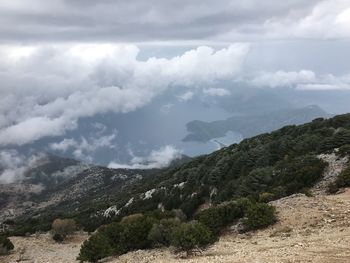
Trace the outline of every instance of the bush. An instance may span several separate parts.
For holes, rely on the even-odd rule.
[[[178,218],[175,218],[171,219],[162,219],[158,224],[154,224],[148,235],[148,239],[152,242],[153,246],[170,246],[172,233],[174,229],[180,226],[181,222]]]
[[[136,214],[123,218],[122,222],[115,222],[105,226],[100,227],[97,233],[89,238],[83,245],[81,248],[79,258],[82,261],[87,260],[93,262],[96,260],[112,255],[120,255],[136,249],[143,249],[151,247],[151,242],[148,238],[149,233],[154,223],[158,222],[154,218],[148,217],[141,214]]]
[[[149,239],[148,240],[148,235],[152,227],[156,220],[152,218],[144,216],[140,216],[142,217],[137,217],[127,221],[122,222],[124,228],[122,233],[120,237],[122,242],[125,246],[126,250],[129,251],[136,249],[142,249],[150,247],[151,243]]]
[[[14,249],[14,245],[13,244],[6,236],[2,235],[0,235],[0,255],[2,255],[6,254],[10,251]]]
[[[342,171],[334,182],[329,183],[327,188],[327,192],[331,194],[336,194],[334,193],[338,192],[339,188],[345,187],[349,187],[350,185],[350,166],[347,167],[347,168]]]
[[[61,236],[64,239],[69,235],[73,233],[76,229],[76,225],[74,220],[72,219],[55,219],[52,224],[51,232],[54,237],[57,234]]]
[[[251,203],[253,204],[249,205],[246,211],[246,217],[243,221],[244,227],[245,225],[246,230],[253,230],[261,228],[263,228],[276,222],[276,214],[275,209],[273,206],[263,203]]]
[[[338,192],[339,190],[339,188],[337,184],[335,183],[337,182],[332,182],[328,184],[327,188],[327,192],[330,194],[334,194]]]
[[[90,262],[96,262],[100,259],[110,256],[112,253],[112,249],[108,239],[105,235],[98,233],[93,235],[90,238],[84,242],[80,250],[80,251],[79,255],[77,259],[81,262],[87,261]]]
[[[250,202],[248,199],[242,198],[235,201],[230,201],[232,202],[222,204],[203,210],[197,214],[195,218],[211,230],[213,234],[219,234],[223,227],[227,226],[229,224],[233,223],[233,221],[242,217],[243,217],[245,208]]]
[[[347,155],[350,155],[350,144],[348,144],[341,146],[339,149],[338,154],[343,157]]]
[[[62,243],[64,239],[62,235],[61,234],[57,234],[57,233],[53,235],[53,240],[60,243],[61,241]]]
[[[180,226],[176,227],[172,233],[171,244],[179,251],[184,251],[188,255],[196,251],[201,251],[208,247],[211,244],[215,242],[215,240],[211,232],[207,227],[197,221],[193,221],[188,223],[182,223]]]
[[[122,238],[124,229],[125,229],[123,224],[118,222],[115,222],[105,226],[99,228],[99,233],[102,234],[108,238],[110,244],[112,249],[112,253],[115,255],[120,255],[126,252],[126,245],[122,242]]]
[[[259,197],[259,202],[267,203],[275,199],[275,195],[271,193],[267,192],[264,192],[260,194]]]
[[[346,169],[341,172],[336,180],[336,183],[339,188],[344,187],[349,187],[350,185],[350,167],[349,165]]]

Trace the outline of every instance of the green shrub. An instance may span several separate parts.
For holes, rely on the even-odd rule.
[[[200,251],[206,248],[215,241],[211,232],[207,227],[197,221],[193,221],[188,223],[183,223],[173,230],[171,241],[171,245],[175,247],[179,251],[184,251],[188,255],[196,251]]]
[[[114,223],[100,227],[98,233],[102,234],[107,237],[110,245],[112,249],[112,253],[115,255],[119,255],[124,253],[127,251],[126,246],[122,241],[123,234],[124,230],[125,229],[124,224],[117,222],[112,222]]]
[[[52,238],[53,238],[53,240],[60,243],[61,241],[62,243],[64,239],[62,235],[60,234],[56,234],[58,233],[54,234]]]
[[[14,249],[14,246],[13,243],[8,239],[9,238],[3,235],[0,235],[0,255],[2,255],[6,254],[10,251]]]
[[[249,205],[246,211],[245,217],[246,217],[243,221],[244,227],[245,225],[246,230],[252,230],[266,227],[276,222],[276,214],[275,209],[273,206],[263,203],[251,203],[253,204]]]
[[[150,231],[148,235],[148,239],[152,242],[153,246],[170,246],[172,233],[174,229],[180,226],[181,222],[178,218],[174,218],[172,219],[162,219],[158,224],[154,224]]]
[[[235,220],[243,216],[244,212],[244,205],[239,202],[234,201],[232,202],[226,203],[211,207],[207,209],[200,211],[195,217],[199,222],[203,224],[210,229],[213,233],[217,235],[222,229],[224,227],[231,223]]]
[[[339,149],[338,154],[343,157],[347,155],[350,155],[350,144],[348,144],[341,146]]]
[[[156,220],[152,218],[144,216],[139,216],[141,217],[136,217],[122,222],[124,228],[120,235],[120,241],[124,244],[126,251],[129,251],[137,249],[142,249],[150,247],[151,243],[149,239],[148,240],[148,235],[152,227]]]
[[[339,190],[339,188],[337,184],[335,183],[337,182],[332,182],[328,184],[327,188],[327,192],[330,194],[334,194],[338,192]]]
[[[338,187],[346,187],[350,186],[350,167],[349,165],[346,169],[341,172],[336,180],[336,183]]]
[[[259,202],[261,202],[266,203],[271,201],[275,199],[275,195],[271,193],[268,192],[264,192],[260,194],[259,197]]]
[[[100,259],[110,256],[112,253],[112,249],[108,239],[105,235],[98,233],[93,235],[90,238],[84,242],[80,250],[80,251],[79,255],[77,259],[81,262],[87,261],[90,262],[96,262]]]

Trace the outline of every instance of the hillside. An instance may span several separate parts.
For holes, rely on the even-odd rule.
[[[60,203],[38,210],[29,212],[16,220],[16,228],[20,233],[41,230],[47,230],[52,220],[58,217],[71,217],[76,219],[83,229],[91,231],[100,225],[120,219],[125,215],[154,210],[159,208],[168,210],[175,209],[181,209],[190,219],[198,208],[204,205],[216,204],[240,197],[246,197],[259,201],[264,199],[273,200],[299,192],[305,192],[317,182],[328,164],[317,156],[323,153],[333,152],[335,148],[347,149],[350,142],[350,113],[329,119],[317,119],[310,123],[297,126],[287,126],[279,130],[244,140],[239,144],[235,144],[208,155],[198,157],[178,167],[154,171],[147,171],[148,175],[126,184],[118,185],[111,184],[110,178],[121,172],[137,175],[139,171],[129,170],[120,171],[104,168],[94,168],[82,172],[76,181],[70,181],[62,189],[69,192],[85,180],[89,180],[86,188],[79,188],[83,193],[81,202],[74,197],[80,195],[63,195],[69,197]],[[104,183],[96,185],[95,179]],[[99,173],[94,173],[94,169],[99,169]]]
[[[298,262],[302,263],[306,262],[323,263],[335,262],[346,263],[350,261],[350,255],[348,247],[350,240],[350,188],[343,193],[333,196],[320,195],[313,197],[307,197],[301,194],[282,199],[273,202],[277,209],[279,220],[277,224],[266,229],[252,233],[236,234],[229,231],[215,244],[202,254],[182,260],[167,249],[157,249],[146,251],[141,250],[129,253],[118,258],[109,258],[103,262],[117,263],[136,262],[144,263],[148,262],[161,263],[165,262],[202,263],[216,262],[225,263],[248,263],[257,261],[263,263],[277,262],[281,263]],[[87,234],[77,234],[63,244],[58,244],[53,241],[48,234],[29,237],[11,237],[16,247],[15,251],[9,256],[0,258],[2,263],[18,262],[34,260],[38,263],[49,262],[63,262],[67,263],[76,262],[75,258],[79,252],[80,246],[87,237]]]

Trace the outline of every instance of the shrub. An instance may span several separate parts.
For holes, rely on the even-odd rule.
[[[74,220],[72,219],[55,219],[52,224],[52,226],[51,230],[54,237],[57,234],[61,235],[61,236],[64,240],[66,237],[67,236],[73,233],[76,229],[76,225]]]
[[[346,169],[341,172],[336,180],[336,183],[339,188],[342,187],[346,187],[350,186],[350,167],[349,165]]]
[[[253,204],[249,205],[246,211],[246,217],[243,221],[244,227],[245,225],[246,230],[252,230],[256,229],[263,228],[276,222],[276,214],[275,209],[273,206],[263,203],[251,203]]]
[[[170,246],[172,233],[174,229],[180,226],[181,222],[178,218],[174,218],[172,219],[162,219],[158,224],[154,224],[150,231],[148,235],[148,239],[151,241],[154,246]]]
[[[264,192],[260,194],[259,197],[259,202],[261,202],[266,203],[271,201],[275,199],[275,195],[271,193],[268,192]]]
[[[203,210],[197,214],[195,218],[211,230],[213,234],[219,234],[223,227],[224,227],[231,223],[235,220],[239,218],[243,217],[244,213],[245,207],[250,203],[248,199],[243,198],[236,201],[230,201],[232,202],[222,204]]]
[[[334,194],[338,192],[339,188],[337,184],[335,183],[337,182],[332,182],[328,184],[327,188],[327,192],[330,194]]]
[[[3,255],[8,253],[9,251],[14,249],[14,245],[13,244],[6,236],[2,235],[0,235],[0,255]]]
[[[77,259],[81,262],[87,261],[90,262],[96,262],[100,259],[110,256],[112,253],[112,249],[109,242],[108,238],[104,235],[99,233],[92,235],[89,239],[84,242],[80,250],[80,251],[79,255]]]
[[[124,229],[120,234],[120,241],[124,244],[126,251],[137,249],[142,249],[150,247],[151,243],[149,239],[148,240],[148,235],[153,225],[156,221],[155,219],[141,215],[141,216],[130,218],[127,220],[122,221]]]
[[[341,146],[339,149],[338,154],[343,157],[347,155],[350,155],[350,144],[348,144]]]
[[[211,232],[207,227],[197,221],[193,221],[188,223],[183,223],[179,226],[175,228],[172,234],[171,243],[178,251],[184,251],[188,255],[196,251],[202,251],[215,241]]]
[[[124,243],[122,242],[122,238],[124,229],[125,229],[123,224],[118,222],[114,222],[110,224],[99,228],[99,233],[102,234],[108,238],[109,244],[110,244],[114,255],[118,255],[122,254],[126,252],[126,247]]]
[[[52,238],[53,238],[54,241],[59,242],[63,242],[64,238],[63,237],[61,234],[56,234],[58,233],[54,234]]]

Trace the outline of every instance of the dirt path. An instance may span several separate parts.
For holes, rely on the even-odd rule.
[[[342,263],[350,263],[350,188],[344,193],[332,196],[318,195],[314,197],[307,197],[303,195],[295,195],[273,202],[277,209],[280,222],[270,228],[253,233],[241,234],[237,235],[228,233],[222,237],[217,243],[201,255],[186,259],[180,259],[166,249],[161,249],[145,251],[136,251],[117,258],[110,258],[104,262],[117,263],[164,263],[182,262],[187,263],[213,262],[242,263],[285,263],[306,262],[329,263],[333,262]],[[16,248],[10,256],[0,257],[0,263],[25,262],[65,263],[74,262],[79,252],[80,244],[86,239],[87,235],[78,235],[69,242],[62,244],[55,244],[48,235],[41,235],[36,237],[21,238],[17,237],[11,238]],[[18,261],[21,257],[27,261]]]

